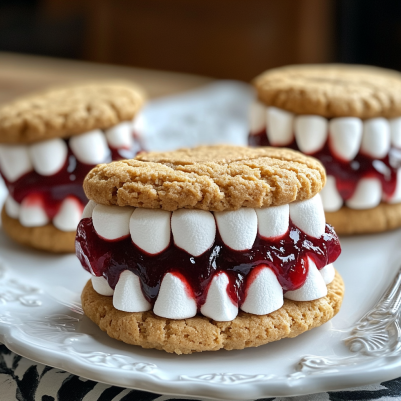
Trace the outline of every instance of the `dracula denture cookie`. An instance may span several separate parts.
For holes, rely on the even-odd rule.
[[[87,173],[97,164],[132,157],[138,152],[138,144],[133,138],[132,120],[144,102],[142,92],[129,83],[106,83],[88,84],[56,89],[19,99],[0,108],[0,171],[9,193],[2,212],[2,224],[6,233],[16,241],[36,248],[54,252],[74,252],[75,231],[84,207],[88,201],[82,189],[82,183]]]
[[[208,146],[163,153],[142,153],[134,159],[99,165],[90,172],[83,183],[89,200],[77,229],[76,252],[82,266],[93,275],[82,292],[82,304],[85,314],[110,336],[127,343],[179,354],[224,349],[230,350],[257,346],[288,337],[294,337],[328,321],[339,311],[344,291],[343,281],[332,265],[341,252],[339,241],[332,227],[327,225],[319,193],[325,183],[325,171],[318,161],[291,150],[270,148],[246,148],[230,146]]]
[[[321,194],[327,220],[339,234],[370,233],[401,227],[401,74],[391,71],[372,67],[335,65],[307,65],[286,67],[267,71],[254,80],[258,101],[251,107],[250,120],[251,129],[249,144],[259,146],[282,146],[299,150],[320,160],[326,168],[327,183]]]

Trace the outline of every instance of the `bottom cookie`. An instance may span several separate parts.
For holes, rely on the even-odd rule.
[[[75,232],[66,232],[59,230],[51,223],[41,227],[25,227],[16,219],[10,217],[7,214],[4,207],[3,207],[1,215],[3,229],[7,235],[17,242],[40,250],[57,253],[71,253],[75,252]]]
[[[190,354],[194,352],[215,351],[223,348],[227,350],[242,349],[249,347],[255,347],[285,338],[292,338],[321,325],[334,317],[339,311],[344,295],[344,282],[337,271],[333,282],[328,285],[328,293],[326,297],[314,301],[300,302],[285,299],[283,307],[273,313],[261,316],[250,314],[240,311],[238,315],[232,322],[217,322],[200,315],[192,318],[180,320],[174,320],[158,317],[152,311],[136,313],[121,312],[113,307],[113,298],[100,295],[93,289],[90,279],[84,288],[81,297],[83,310],[87,316],[111,337],[129,344],[138,345],[144,348],[152,348],[178,354]]]
[[[370,209],[359,210],[343,207],[339,210],[335,212],[326,212],[326,222],[334,227],[337,234],[342,235],[362,234],[375,233],[392,230],[401,227],[401,203],[395,204],[380,203],[377,207]]]

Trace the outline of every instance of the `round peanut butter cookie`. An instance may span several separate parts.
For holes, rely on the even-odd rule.
[[[106,129],[124,121],[132,120],[144,102],[144,96],[141,90],[129,82],[98,82],[100,83],[85,84],[50,90],[21,98],[0,108],[0,143],[30,143],[58,137],[68,137],[96,129]]]
[[[292,150],[266,147],[250,148],[226,145],[203,146],[192,149],[182,149],[174,152],[158,153],[141,153],[134,159],[99,165],[88,174],[84,182],[84,189],[88,198],[100,204],[151,208],[172,211],[180,208],[199,209],[213,211],[236,210],[242,207],[258,208],[285,204],[298,200],[307,200],[320,192],[325,183],[326,177],[323,166],[315,159]]]
[[[10,217],[6,214],[5,207],[3,207],[1,215],[3,229],[10,238],[21,244],[37,249],[55,253],[71,253],[75,252],[75,232],[66,232],[58,230],[52,223],[41,227],[25,227],[16,219]]]
[[[377,117],[384,117],[388,118],[401,116],[401,75],[397,72],[380,68],[354,65],[327,64],[325,65],[303,65],[291,66],[269,70],[254,79],[253,83],[256,89],[259,100],[269,106],[274,106],[298,114],[309,114],[318,115],[330,118],[339,117],[358,117],[362,119]]]
[[[376,207],[371,209],[359,210],[343,207],[339,210],[335,212],[325,212],[326,218],[326,222],[334,227],[337,234],[341,235],[364,234],[383,232],[401,227],[401,203],[393,204],[381,203]]]
[[[285,299],[284,304],[280,309],[270,314],[261,316],[250,314],[240,311],[238,316],[231,322],[218,322],[200,315],[188,319],[174,320],[158,317],[152,312],[131,313],[119,311],[113,307],[113,298],[100,295],[93,289],[90,279],[82,292],[81,300],[84,312],[89,318],[111,337],[129,344],[138,345],[144,348],[152,348],[178,354],[190,354],[194,352],[241,349],[249,347],[255,347],[285,338],[292,338],[321,325],[333,318],[340,309],[344,294],[344,283],[337,271],[333,282],[327,286],[328,290],[327,296],[313,301],[299,302]]]

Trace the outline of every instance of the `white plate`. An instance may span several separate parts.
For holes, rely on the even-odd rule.
[[[80,306],[80,292],[89,275],[80,266],[75,256],[55,256],[24,249],[11,241],[0,231],[0,256],[3,262],[0,267],[0,340],[13,351],[32,360],[63,369],[86,378],[114,385],[169,394],[239,400],[272,396],[291,396],[340,389],[385,381],[401,375],[400,331],[398,326],[399,312],[400,283],[397,281],[396,289],[378,309],[374,307],[396,275],[401,258],[401,230],[386,234],[342,239],[343,253],[336,265],[346,282],[346,293],[342,309],[333,320],[294,339],[288,339],[256,348],[239,351],[223,351],[177,356],[154,350],[146,350],[111,339],[83,315]],[[357,323],[366,312],[375,311],[355,329]],[[348,337],[351,341],[343,342]]]

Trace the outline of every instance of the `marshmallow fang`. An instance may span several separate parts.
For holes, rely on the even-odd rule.
[[[147,301],[143,295],[140,283],[139,277],[130,271],[126,270],[121,273],[118,281],[114,291],[113,302],[113,306],[117,309],[126,312],[143,312],[147,311],[151,309],[151,304]]]
[[[102,131],[98,130],[94,130],[89,132],[71,137],[69,141],[69,145],[72,151],[79,161],[86,164],[92,165],[96,165],[103,162],[107,161],[110,153],[105,136]]]
[[[281,146],[291,144],[294,138],[293,129],[294,116],[292,113],[273,107],[268,107],[266,112],[267,114],[267,136],[271,145],[274,146]]]
[[[33,167],[29,155],[28,146],[20,145],[0,145],[0,168],[6,179],[11,182],[14,182],[18,179],[23,175],[33,170]]]
[[[321,298],[327,295],[327,288],[323,277],[312,260],[308,257],[308,271],[307,276],[305,282],[303,286],[296,290],[292,291],[287,291],[284,295],[285,298],[295,301],[310,301]]]
[[[287,203],[286,205],[276,206],[259,209],[255,209],[257,214],[258,222],[258,229],[261,236],[266,238],[277,237],[284,235],[288,231],[289,223],[289,206]]]
[[[49,219],[45,211],[41,197],[35,194],[31,194],[24,199],[21,204],[19,218],[21,224],[26,227],[38,227],[43,226],[49,223]]]
[[[217,273],[213,278],[207,293],[206,301],[201,308],[201,313],[206,316],[216,321],[232,321],[238,315],[238,306],[234,304],[228,295],[227,291],[227,287],[229,283],[229,279],[225,273]]]
[[[171,220],[171,226],[175,245],[179,247],[195,257],[201,255],[213,245],[216,233],[216,226],[213,214],[207,211],[199,210],[193,210],[181,209],[173,212]]]
[[[355,191],[351,198],[346,201],[346,206],[353,209],[367,209],[375,207],[380,203],[382,196],[382,188],[380,180],[376,178],[362,178],[358,183]]]
[[[110,287],[106,279],[102,276],[92,276],[91,279],[92,285],[95,291],[99,294],[105,296],[111,296],[114,294],[114,290]]]
[[[131,216],[129,226],[131,238],[135,245],[144,251],[150,254],[156,254],[161,252],[169,246],[171,233],[170,228],[171,213],[163,210],[152,209],[136,208]]]
[[[81,219],[88,218],[92,218],[92,214],[94,209],[97,205],[98,204],[91,200],[86,204],[86,205],[84,209],[82,214]]]
[[[5,202],[5,210],[8,216],[12,218],[17,219],[19,218],[20,209],[20,205],[10,196],[12,195],[8,195]]]
[[[132,128],[132,124],[129,122],[123,122],[105,131],[106,138],[109,145],[114,148],[121,148],[130,149],[133,143]]]
[[[256,134],[265,130],[266,122],[266,107],[261,103],[256,101],[250,105],[249,112],[249,122],[250,130],[251,134]]]
[[[324,281],[326,285],[330,284],[334,279],[335,275],[335,270],[333,264],[328,264],[330,265],[327,265],[321,269],[319,271],[322,276]]]
[[[188,294],[187,284],[182,281],[177,275],[168,272],[164,277],[160,287],[159,293],[153,309],[155,314],[161,317],[172,319],[181,319],[190,318],[196,315],[197,311],[197,306],[194,298]]]
[[[390,149],[391,136],[390,131],[390,124],[386,119],[382,118],[375,118],[364,121],[363,132],[361,147],[361,151],[366,154],[374,158],[381,159],[387,155]]]
[[[312,154],[316,152],[322,148],[327,140],[328,132],[327,128],[328,124],[326,119],[320,116],[299,116],[295,118],[295,137],[299,148],[303,153],[308,154]]]
[[[240,309],[246,312],[259,315],[265,315],[281,308],[284,302],[283,295],[283,290],[274,273],[271,269],[264,265],[259,265],[249,275],[248,279],[251,283],[248,288],[246,297]]]
[[[337,189],[336,184],[336,180],[334,176],[327,176],[326,182],[325,186],[320,193],[323,205],[324,211],[329,212],[334,212],[340,209],[343,204],[343,200],[340,194]]]
[[[401,147],[401,117],[398,118],[390,119],[389,124],[390,122],[391,141],[393,146],[400,149]]]
[[[62,203],[60,209],[56,215],[53,220],[53,225],[60,230],[67,232],[71,231],[75,231],[81,219],[82,211],[82,206],[80,202],[76,198],[72,197],[67,197]]]
[[[289,205],[290,211],[290,217],[293,223],[306,234],[316,238],[318,238],[325,233],[326,226],[323,206],[320,195],[316,194],[313,198],[303,201],[294,202]]]

